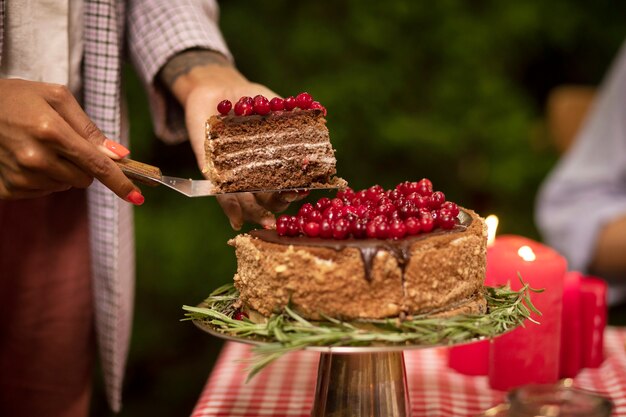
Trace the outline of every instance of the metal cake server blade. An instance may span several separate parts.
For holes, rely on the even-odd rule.
[[[195,180],[166,176],[162,175],[161,170],[157,167],[129,159],[123,159],[115,161],[127,177],[131,179],[150,186],[164,185],[188,197],[198,197],[245,193],[270,193],[277,192],[308,191],[314,189],[339,189],[340,186],[329,185],[324,187],[304,188],[276,189],[250,190],[234,192],[218,192],[214,183],[209,180]]]

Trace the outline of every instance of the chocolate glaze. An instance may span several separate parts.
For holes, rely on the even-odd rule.
[[[448,230],[436,229],[429,233],[425,233],[408,237],[398,240],[359,239],[351,238],[342,240],[315,238],[304,236],[289,237],[287,236],[279,236],[275,230],[261,229],[251,231],[250,235],[263,241],[285,245],[304,246],[313,246],[329,248],[338,251],[348,247],[353,248],[357,248],[360,252],[363,262],[365,271],[366,279],[371,281],[371,270],[374,258],[379,250],[384,250],[390,253],[396,258],[403,273],[410,256],[410,246],[416,241],[440,235],[464,232],[472,224],[472,217],[466,212],[461,210],[458,216],[458,222],[453,229]]]

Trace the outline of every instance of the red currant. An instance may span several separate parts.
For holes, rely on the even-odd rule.
[[[389,228],[389,237],[396,240],[402,239],[406,234],[407,232],[406,226],[402,220],[393,220],[390,225]]]
[[[227,115],[230,111],[232,108],[232,103],[228,100],[223,100],[217,105],[217,109],[219,113],[223,115]]]
[[[333,222],[343,217],[342,216],[341,210],[342,209],[330,206],[326,208],[322,214],[323,218],[328,220],[331,222]]]
[[[322,212],[331,204],[331,200],[330,199],[326,197],[322,197],[316,202],[315,207],[318,211]]]
[[[287,231],[289,226],[289,222],[282,222],[282,223],[277,221],[276,225],[276,229],[277,233],[279,236],[283,236],[287,235]]]
[[[371,220],[367,223],[366,228],[366,235],[367,237],[372,239],[377,237],[377,222],[373,220]]]
[[[304,231],[305,234],[310,237],[317,237],[320,233],[320,228],[321,230],[320,224],[319,224],[315,222],[309,222],[305,224]]]
[[[453,217],[457,217],[459,214],[460,210],[457,204],[453,203],[455,202],[446,201],[440,206],[449,210],[450,210],[451,214]]]
[[[376,226],[376,238],[379,239],[387,239],[389,236],[389,225],[385,222],[378,222]]]
[[[238,101],[240,102],[244,102],[252,106],[254,105],[254,99],[251,97],[247,96],[242,96]]]
[[[438,225],[443,229],[448,230],[454,228],[454,227],[456,223],[455,218],[449,215],[444,215],[440,214],[437,221]]]
[[[418,182],[408,182],[407,187],[406,185],[407,190],[407,194],[409,194],[419,192],[420,187]]]
[[[330,221],[324,218],[320,224],[320,229],[319,236],[323,238],[331,238],[333,233],[332,228],[333,230],[332,225]]]
[[[296,96],[296,100],[297,106],[301,109],[305,110],[310,108],[313,101],[313,100],[312,96],[308,93],[305,92],[301,93]]]
[[[253,113],[253,106],[251,105],[247,102],[242,101],[238,101],[235,105],[234,107],[234,111],[237,116],[245,116],[249,115]]]
[[[254,104],[253,108],[255,113],[261,115],[265,115],[269,114],[271,109],[270,106],[268,99],[266,97],[259,95],[257,95],[254,99]]]
[[[421,230],[421,224],[419,220],[415,217],[409,217],[404,221],[406,228],[407,234],[410,235],[414,235],[418,234]]]
[[[306,203],[302,205],[298,211],[298,216],[307,217],[309,213],[311,213],[314,209],[313,205],[310,203]]]
[[[283,98],[275,97],[270,100],[270,109],[273,111],[280,111],[284,110],[284,102]]]
[[[366,237],[367,233],[367,220],[365,219],[353,219],[350,225],[350,231],[354,238],[361,239]]]
[[[236,320],[244,320],[244,318],[248,318],[249,317],[247,313],[243,311],[237,309],[233,315],[233,319]]]
[[[440,207],[445,201],[445,196],[443,192],[439,191],[434,191],[430,197],[430,208],[432,209],[436,209]]]
[[[309,108],[312,109],[322,110],[324,116],[327,116],[327,109],[317,101],[313,101],[310,106]]]
[[[320,211],[314,209],[310,212],[308,213],[307,218],[308,221],[319,223],[323,220],[323,217]]]
[[[374,185],[372,186],[366,190],[366,198],[371,201],[375,202],[382,198],[382,194],[384,193],[384,189],[379,185]]]
[[[300,229],[298,224],[294,221],[295,222],[290,222],[287,227],[287,236],[291,236],[292,237],[296,236],[300,233]]]
[[[342,199],[340,198],[333,198],[331,201],[331,206],[337,208],[342,208],[344,205],[344,203]]]
[[[392,212],[396,211],[396,207],[393,204],[389,203],[385,203],[380,205],[376,208],[376,214],[381,214],[385,216],[390,216]]]
[[[337,240],[346,239],[348,236],[350,229],[350,223],[345,219],[339,219],[333,224],[332,231],[332,237]]]
[[[425,178],[418,182],[418,188],[417,192],[424,196],[429,196],[432,194],[433,190],[433,186],[431,181]]]
[[[289,111],[293,110],[297,105],[296,99],[292,96],[285,98],[284,100],[284,110]]]
[[[296,224],[298,228],[299,233],[304,233],[304,229],[306,225],[307,221],[308,220],[304,217],[297,216],[296,220]]]
[[[435,223],[434,219],[430,215],[428,216],[424,216],[420,218],[420,223],[421,229],[422,231],[427,233],[433,230]]]

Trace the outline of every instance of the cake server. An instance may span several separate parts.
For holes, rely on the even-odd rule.
[[[213,182],[209,180],[195,180],[166,176],[162,175],[160,168],[130,159],[125,158],[120,160],[115,161],[127,177],[131,179],[150,186],[164,185],[188,197],[194,197],[213,196],[225,194],[234,194],[246,192],[256,193],[271,192],[307,191],[313,189],[337,189],[341,187],[337,186],[332,186],[309,188],[299,188],[264,190],[254,190],[235,192],[218,192]]]

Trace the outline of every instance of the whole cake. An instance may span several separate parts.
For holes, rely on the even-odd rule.
[[[399,184],[394,190],[384,190],[378,185],[356,192],[348,188],[338,192],[334,199],[321,198],[315,204],[305,203],[296,216],[282,215],[277,221],[276,230],[256,230],[236,237],[228,242],[235,247],[238,267],[234,282],[240,293],[242,311],[255,311],[266,317],[288,305],[304,317],[315,320],[330,317],[341,319],[375,319],[416,315],[448,316],[458,314],[483,314],[486,309],[483,286],[486,260],[486,227],[483,219],[471,210],[458,207],[455,203],[446,201],[442,192],[432,190],[432,182],[424,180]]]
[[[336,161],[326,125],[326,109],[306,92],[294,97],[268,99],[264,96],[242,97],[234,106],[227,100],[220,102],[218,108],[220,115],[214,115],[207,121],[205,146],[206,156],[205,174],[215,185],[218,192],[289,189],[294,188],[317,188],[341,185],[341,180],[333,177],[336,173]]]

